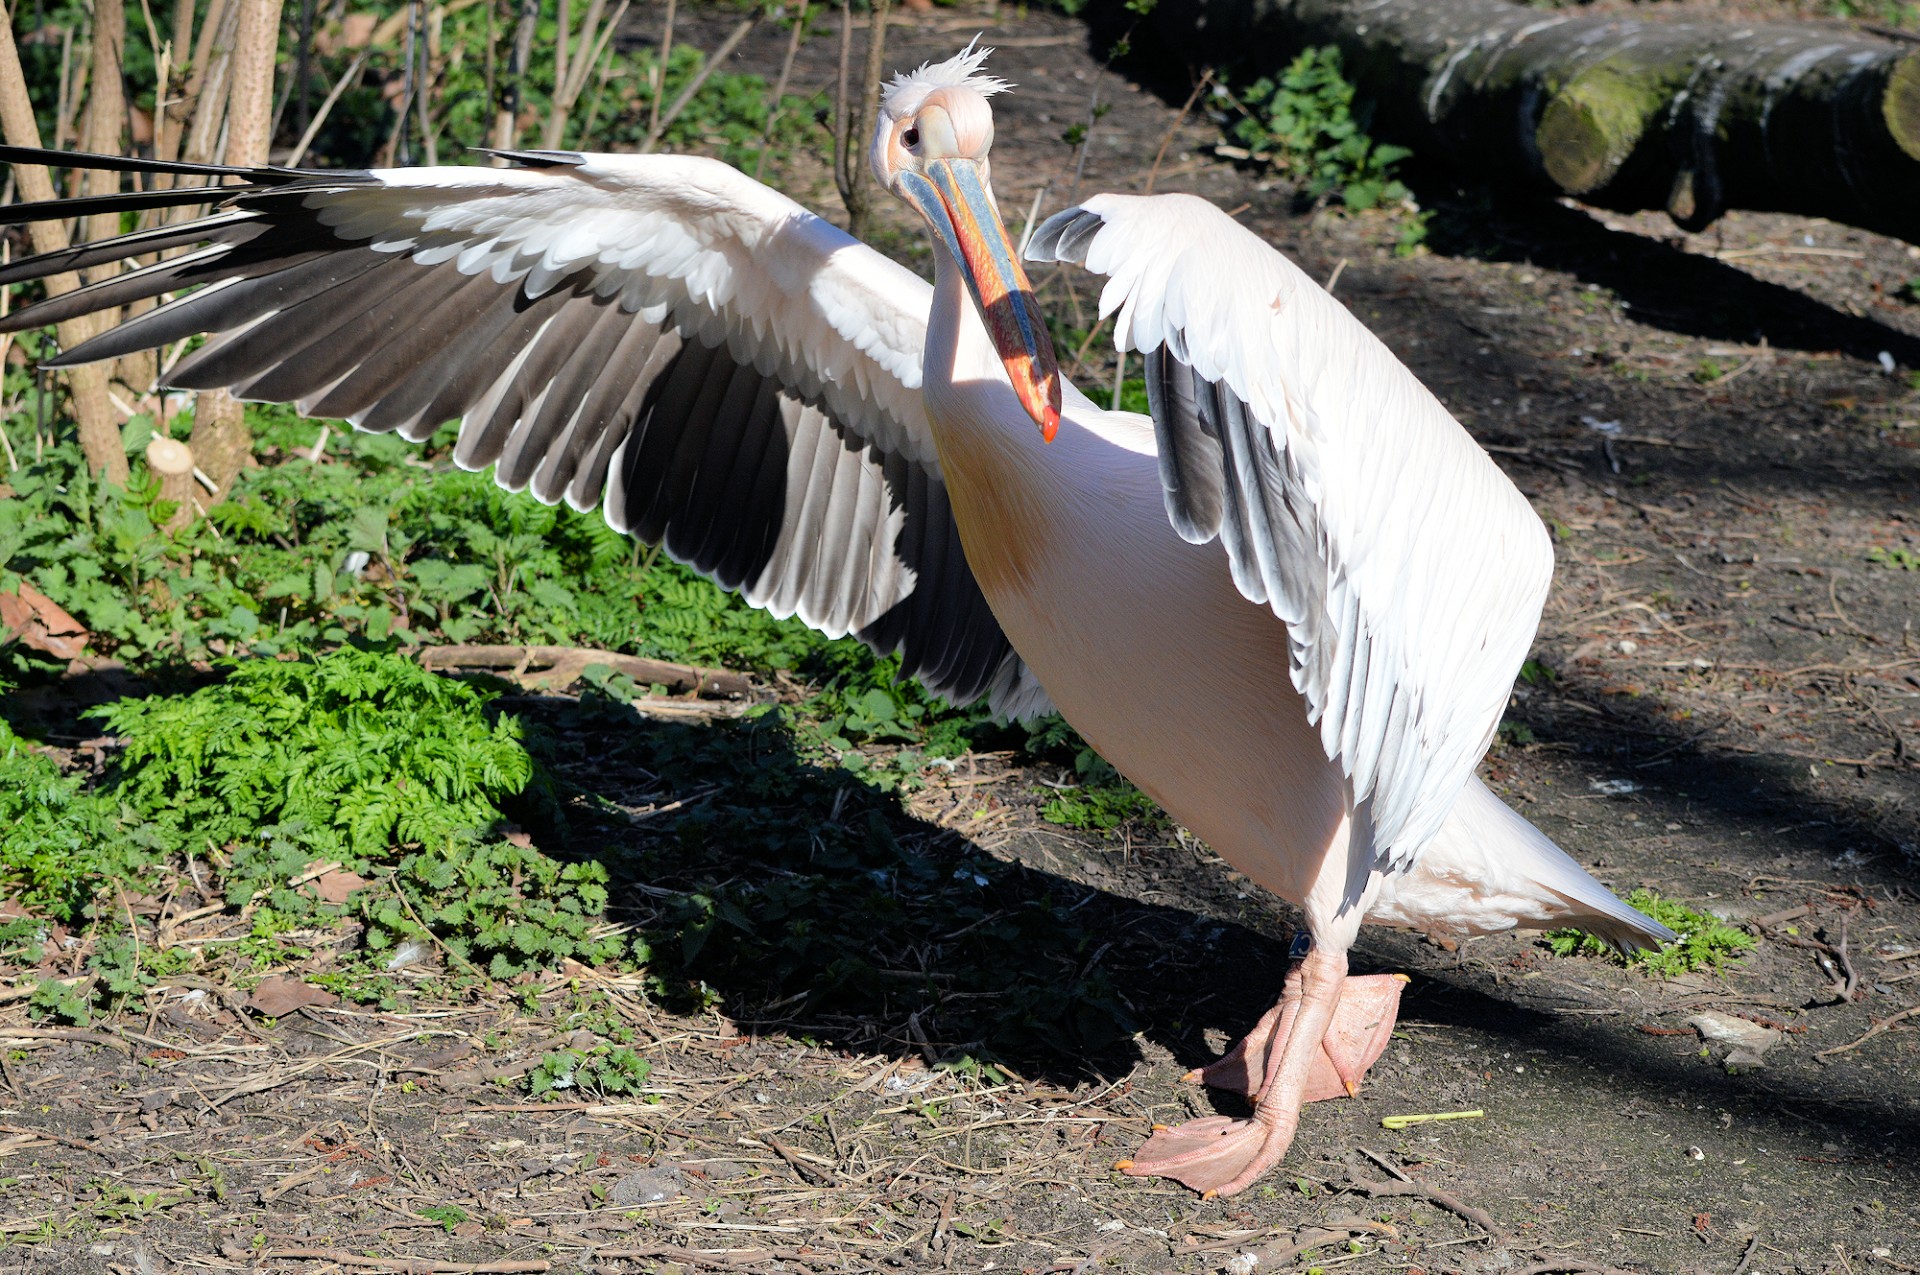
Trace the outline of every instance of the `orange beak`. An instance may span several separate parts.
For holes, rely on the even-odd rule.
[[[1056,436],[1060,421],[1061,388],[1056,357],[1029,280],[990,197],[979,160],[957,157],[928,160],[926,175],[907,171],[896,179],[896,190],[927,219],[959,266],[1019,400],[1048,443]]]

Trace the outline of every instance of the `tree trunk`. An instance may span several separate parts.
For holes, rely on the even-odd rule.
[[[1189,56],[1245,62],[1245,51],[1337,44],[1351,80],[1378,104],[1377,131],[1466,170],[1624,211],[1664,207],[1682,227],[1697,231],[1733,207],[1821,216],[1920,243],[1920,48],[1825,24],[1648,22],[1610,14],[1553,13],[1492,0],[1204,0],[1177,19],[1164,5],[1155,20]]]
[[[99,154],[123,154],[128,120],[124,54],[127,35],[125,6],[96,2],[93,7],[91,84],[81,148]],[[131,391],[135,402],[151,391],[158,367],[152,351],[141,351],[121,357],[112,367],[120,383]],[[109,212],[86,219],[82,238],[92,243],[121,233],[120,215]],[[88,195],[105,196],[120,192],[120,174],[101,170],[89,174],[83,188]],[[126,267],[115,261],[85,272],[89,283],[116,275]],[[96,316],[96,325],[103,330],[121,320],[117,310],[110,316]]]
[[[108,393],[108,369],[100,363],[71,369],[66,375],[78,431],[88,470],[124,487],[130,471],[120,433],[120,419]],[[0,4],[0,132],[9,144],[39,148],[40,137],[12,33],[12,13]],[[30,201],[50,200],[56,195],[47,169],[38,166],[15,165],[21,195]],[[36,252],[58,251],[69,245],[63,222],[42,220],[29,226]],[[71,348],[93,335],[99,329],[91,316],[60,323],[56,330],[63,348]],[[78,278],[71,274],[50,277],[45,283],[50,295],[60,295],[78,286]]]
[[[272,91],[281,12],[281,0],[239,0],[240,10],[231,60],[231,87],[227,116],[228,138],[225,162],[235,165],[265,165],[271,141]],[[215,486],[211,501],[223,500],[251,451],[251,440],[240,403],[224,390],[204,391],[197,397],[192,438],[194,457]]]

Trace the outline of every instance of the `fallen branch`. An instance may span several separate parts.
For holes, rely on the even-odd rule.
[[[1499,1239],[1502,1233],[1491,1215],[1481,1209],[1465,1203],[1449,1192],[1414,1181],[1374,1182],[1349,1173],[1347,1187],[1372,1197],[1405,1196],[1421,1198],[1478,1226],[1492,1238]]]
[[[836,1184],[836,1176],[830,1171],[806,1163],[798,1152],[770,1134],[758,1136],[756,1141],[774,1151],[795,1173],[806,1185],[831,1186]]]
[[[706,698],[743,698],[752,694],[752,683],[745,675],[602,651],[557,646],[453,645],[424,648],[418,657],[423,667],[435,671],[462,668],[509,670],[505,677],[525,687],[556,689],[578,681],[590,665],[604,665],[645,685],[661,684],[678,693],[693,693]]]
[[[668,1261],[720,1269],[764,1270],[771,1262],[786,1262],[816,1266],[825,1263],[837,1263],[839,1259],[829,1254],[819,1254],[789,1249],[702,1250],[662,1245],[635,1248],[594,1250],[595,1261],[627,1260],[632,1261]]]
[[[50,1141],[63,1146],[101,1156],[109,1160],[118,1160],[117,1154],[104,1151],[84,1141],[41,1129],[7,1123],[0,1123],[0,1133],[22,1136]]]
[[[1390,1224],[1353,1217],[1330,1222],[1327,1226],[1311,1228],[1300,1232],[1287,1246],[1276,1245],[1250,1250],[1256,1258],[1255,1269],[1281,1265],[1313,1249],[1335,1244],[1346,1244],[1354,1235],[1373,1235],[1388,1239],[1397,1239],[1400,1231]]]
[[[1913,1006],[1887,1018],[1873,1021],[1868,1031],[1854,1041],[1817,1052],[1815,1056],[1821,1058],[1853,1050],[1872,1038],[1885,1032],[1902,1021],[1920,1017],[1920,1006]]]
[[[95,1044],[132,1054],[132,1046],[120,1038],[105,1033],[76,1029],[35,1027],[31,1028],[0,1028],[0,1039],[17,1040],[30,1040],[43,1039]]]
[[[484,1262],[476,1263],[443,1262],[406,1258],[392,1259],[369,1257],[335,1249],[278,1249],[258,1254],[258,1260],[308,1260],[328,1262],[342,1266],[396,1272],[402,1275],[530,1275],[551,1270],[553,1265],[545,1260]]]

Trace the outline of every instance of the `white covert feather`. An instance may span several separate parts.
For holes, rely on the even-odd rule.
[[[1328,754],[1350,777],[1355,805],[1367,809],[1383,866],[1406,867],[1441,825],[1489,742],[1536,627],[1553,568],[1550,541],[1526,500],[1423,385],[1353,316],[1289,261],[1207,202],[1193,197],[1100,195],[1081,206],[1104,221],[1085,246],[1085,267],[1108,278],[1099,303],[1122,350],[1150,351],[1162,345],[1202,377],[1226,385],[1269,433],[1282,460],[1265,484],[1297,521],[1297,532],[1277,527],[1271,553],[1258,538],[1232,565],[1236,586],[1289,625],[1293,682],[1308,702]]]
[[[517,282],[535,298],[584,268],[594,273],[593,289],[631,312],[672,317],[761,371],[778,372],[866,437],[939,472],[919,393],[921,352],[931,289],[926,282],[778,194],[717,161],[694,157],[594,155],[581,164],[544,169],[394,169],[374,172],[383,189],[354,188],[308,196],[323,222],[384,252],[408,253],[425,265],[451,260],[463,274],[489,273],[501,285]]]

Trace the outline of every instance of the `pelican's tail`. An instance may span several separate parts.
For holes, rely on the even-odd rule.
[[[1678,937],[1671,930],[1616,897],[1538,829],[1498,799],[1476,777],[1463,791],[1446,823],[1406,872],[1388,874],[1366,920],[1443,933],[1490,933],[1516,927],[1571,927],[1583,930],[1624,952],[1657,947]]]

